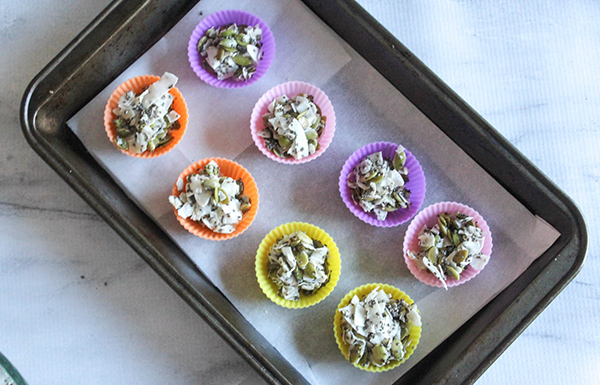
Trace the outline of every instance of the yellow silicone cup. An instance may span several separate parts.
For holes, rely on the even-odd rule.
[[[318,227],[311,224],[300,222],[290,222],[277,227],[267,234],[260,244],[257,251],[255,264],[257,280],[261,289],[268,298],[277,304],[286,308],[293,309],[297,309],[309,307],[318,303],[325,299],[334,289],[339,279],[341,272],[341,259],[338,247],[329,234]],[[328,247],[329,251],[327,261],[330,274],[330,280],[314,294],[310,295],[300,295],[300,299],[297,301],[286,300],[278,295],[279,288],[268,276],[268,254],[272,245],[276,243],[277,239],[285,235],[290,234],[297,230],[305,232],[308,236],[321,242]]]
[[[341,301],[336,310],[334,318],[334,335],[338,346],[341,352],[348,361],[349,359],[349,346],[344,343],[342,336],[342,314],[338,311],[349,304],[352,298],[356,295],[361,298],[369,293],[376,288],[379,287],[388,294],[391,294],[393,299],[404,299],[409,305],[414,303],[412,299],[404,292],[392,286],[378,283],[371,283],[356,288],[347,294]],[[406,354],[402,360],[398,361],[393,361],[381,367],[373,366],[365,367],[358,364],[353,364],[356,368],[374,373],[383,372],[395,368],[407,360],[414,352],[419,342],[421,334],[421,326],[415,326],[413,325],[409,334],[410,344],[406,350]]]

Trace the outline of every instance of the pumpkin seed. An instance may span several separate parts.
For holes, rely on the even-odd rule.
[[[197,50],[199,53],[202,49],[203,45],[207,42],[208,38],[205,34],[204,36],[203,35],[199,40],[197,46]]]
[[[454,246],[458,246],[461,242],[460,236],[456,233],[452,233],[452,241],[454,244]]]
[[[237,55],[233,57],[234,62],[239,65],[242,66],[248,66],[252,64],[254,62],[253,61],[250,57],[239,55]]]
[[[410,330],[407,326],[408,325],[403,325],[401,328],[401,340],[403,340],[409,334]]]
[[[218,188],[220,194],[221,193],[226,197],[222,199],[221,198],[221,202],[226,205],[228,205],[230,203],[230,199],[228,195],[224,189],[220,188],[219,189]]]
[[[404,347],[401,340],[397,338],[395,338],[392,342],[391,352],[394,357],[398,360],[402,359],[404,357],[405,353]],[[408,330],[407,328],[403,328],[403,333],[405,331],[404,330]]]
[[[433,246],[435,247],[430,247],[427,253],[427,257],[433,264],[437,264],[438,256],[438,251],[437,247]]]
[[[383,180],[384,176],[383,174],[377,174],[377,176],[373,177],[369,182],[377,184]]]
[[[286,150],[287,151],[291,146],[292,142],[287,138],[282,136],[278,140],[278,142],[282,149]]]
[[[454,219],[451,219],[449,223],[451,228],[454,230],[458,230],[460,227],[459,223]]]
[[[366,182],[369,182],[375,177],[379,174],[377,170],[375,170],[370,173],[367,174],[363,177]]]
[[[304,269],[304,273],[310,278],[315,278],[316,270],[314,264],[313,265],[310,261],[309,263],[307,263]]]
[[[446,226],[445,225],[437,224],[439,225],[439,226],[440,235],[441,233],[444,237],[448,235],[448,230]],[[439,218],[441,218],[440,216]]]
[[[350,350],[349,355],[349,361],[354,364],[358,364],[362,357],[367,355],[363,354],[365,353],[365,349],[366,345],[363,341],[363,343],[358,342],[360,343],[355,344]]]
[[[219,35],[222,37],[226,37],[231,36],[236,33],[236,29],[234,25],[233,25],[228,28],[224,30],[220,31]]]
[[[386,348],[380,344],[377,344],[372,348],[373,360],[375,364],[380,366],[382,365],[388,360],[389,354]]]
[[[306,131],[306,133],[305,133],[308,140],[315,139],[319,138],[317,132],[311,129],[311,130]]]
[[[294,277],[298,280],[302,280],[303,278],[304,273],[303,272],[300,268],[296,267],[293,272]]]
[[[461,250],[457,251],[457,253],[454,258],[454,260],[456,263],[460,263],[464,261],[467,257],[468,255],[468,251],[463,249],[464,250]]]
[[[304,244],[299,240],[299,244],[295,246],[296,251],[300,253],[306,250],[306,248]]]
[[[296,260],[300,268],[305,269],[308,263],[309,259],[308,254],[304,251],[296,255]]]
[[[438,215],[438,220],[437,218],[438,224],[441,226],[439,227],[443,226],[447,226],[447,222],[443,216],[442,215]]]
[[[118,128],[116,131],[117,136],[124,138],[130,135],[131,135],[131,131],[125,128]]]
[[[300,240],[304,243],[308,244],[312,244],[313,240],[304,232],[297,232],[297,234]]]
[[[451,266],[447,265],[446,267],[445,265],[445,269],[448,274],[455,279],[458,280],[460,279],[460,276],[458,272]]]
[[[308,110],[303,111],[302,113],[298,114],[296,118],[299,119],[305,116],[306,116],[306,115],[308,112]]]
[[[396,153],[394,156],[393,161],[393,166],[397,171],[401,171],[404,168],[406,160],[406,156],[404,151],[403,150],[400,154]]]
[[[223,59],[224,53],[225,51],[223,46],[219,46],[218,49],[216,57],[216,59],[220,61],[221,60]]]
[[[242,33],[240,33],[235,36],[235,37],[236,42],[241,46],[246,46],[250,43],[244,40],[244,38],[246,35]]]
[[[233,48],[237,46],[237,42],[233,39],[222,39],[219,43],[220,46],[229,48]]]
[[[392,195],[393,197],[397,202],[402,204],[406,202],[405,201],[398,193],[394,192]]]

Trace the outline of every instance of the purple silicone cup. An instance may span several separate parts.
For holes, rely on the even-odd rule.
[[[336,119],[333,106],[327,95],[317,87],[308,83],[297,81],[290,81],[276,86],[267,91],[258,101],[252,111],[250,125],[251,135],[258,149],[269,158],[278,162],[288,164],[300,164],[308,162],[318,157],[325,152],[333,139],[336,123]],[[321,110],[321,115],[327,118],[323,131],[318,139],[319,149],[314,153],[306,157],[300,159],[290,158],[283,158],[276,155],[266,147],[264,139],[257,134],[264,129],[264,125],[262,117],[268,112],[268,105],[276,98],[284,94],[291,98],[296,96],[301,93],[305,93],[314,97],[313,101]]]
[[[275,53],[275,43],[273,35],[268,26],[258,17],[250,13],[237,10],[224,10],[212,14],[203,19],[196,27],[192,33],[188,46],[188,59],[192,68],[199,78],[208,84],[215,87],[228,89],[244,87],[254,83],[260,79],[267,71],[270,67],[273,61]],[[230,23],[243,24],[254,26],[258,24],[262,30],[263,56],[261,60],[258,64],[257,69],[253,76],[248,81],[238,81],[230,79],[219,80],[215,75],[205,69],[202,64],[204,60],[197,51],[197,45],[199,40],[209,28],[232,24]]]
[[[406,159],[405,164],[409,171],[408,175],[409,181],[406,185],[407,189],[412,192],[408,200],[412,203],[408,209],[400,209],[394,212],[389,213],[384,221],[377,220],[375,213],[367,213],[357,204],[352,200],[352,191],[347,185],[347,178],[351,171],[368,155],[381,151],[384,159],[392,160],[398,147],[397,144],[389,142],[376,142],[364,146],[360,148],[351,155],[345,163],[340,174],[339,181],[339,189],[342,199],[350,211],[357,217],[368,224],[379,227],[392,227],[397,226],[411,219],[419,210],[424,201],[426,189],[426,182],[424,173],[422,168],[418,161],[410,151],[405,149]]]
[[[460,212],[472,217],[479,227],[480,227],[485,238],[483,247],[481,252],[486,255],[491,256],[493,245],[491,230],[486,222],[480,214],[472,208],[463,204],[455,202],[440,202],[431,205],[422,210],[411,222],[405,234],[403,245],[403,251],[405,262],[411,273],[420,281],[430,286],[439,287],[443,286],[441,282],[432,274],[426,269],[422,270],[417,267],[414,260],[407,255],[408,250],[419,251],[418,235],[423,226],[432,227],[437,223],[437,215],[441,213],[446,213]],[[462,272],[459,280],[449,279],[446,282],[447,287],[453,287],[465,283],[480,273],[487,264],[487,262],[482,269],[476,270],[471,267]]]

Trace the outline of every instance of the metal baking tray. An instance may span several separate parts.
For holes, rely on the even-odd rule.
[[[220,291],[216,289],[159,227],[130,200],[109,175],[92,157],[65,122],[155,43],[195,5],[196,1],[170,0],[120,0],[112,3],[54,59],[33,80],[24,94],[20,114],[23,132],[33,149],[136,250],[139,255],[203,318],[271,384],[309,384],[306,380],[251,326]],[[587,232],[582,216],[572,201],[371,16],[352,0],[302,0],[308,7],[372,65],[383,76],[529,210],[546,221],[560,232],[558,240],[517,279],[438,347],[397,380],[396,384],[440,384],[473,383],[577,274],[585,261],[587,249]]]

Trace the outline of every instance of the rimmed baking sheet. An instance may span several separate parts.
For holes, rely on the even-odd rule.
[[[311,221],[325,228],[348,222],[334,239],[344,242],[343,280],[322,307],[332,306],[362,278],[390,278],[398,287],[411,281],[391,244],[401,245],[402,226],[388,233],[366,226],[342,209],[343,203],[329,185],[337,161],[341,162],[363,142],[385,139],[404,143],[425,165],[429,189],[427,204],[442,196],[474,206],[494,227],[494,262],[499,264],[497,241],[529,257],[522,261],[526,266],[538,253],[519,249],[527,235],[510,240],[511,231],[506,232],[507,217],[479,204],[487,202],[481,194],[504,188],[497,206],[505,204],[528,219],[532,235],[551,233],[544,221],[560,231],[560,237],[516,279],[509,278],[499,284],[508,286],[428,355],[414,356],[407,363],[416,367],[405,373],[408,366],[373,380],[382,383],[461,383],[474,381],[579,271],[585,259],[587,236],[581,215],[571,201],[408,51],[353,1],[338,0],[327,2],[304,0],[313,13],[297,1],[266,22],[288,32],[285,19],[290,13],[319,26],[314,31],[301,28],[302,33],[328,32],[317,36],[344,49],[336,59],[342,65],[332,73],[311,71],[303,78],[320,86],[334,98],[335,112],[347,114],[341,123],[356,134],[353,138],[337,131],[331,148],[319,159],[294,171],[285,184],[288,194],[273,194],[274,204],[264,206],[265,192],[261,192],[259,219],[245,235],[252,241],[289,217]],[[128,74],[128,66],[163,45],[172,26],[176,31],[193,5],[185,1],[115,1],[34,79],[24,95],[21,112],[23,130],[30,144],[134,249],[270,383],[314,383],[327,366],[346,371],[341,355],[328,342],[315,344],[313,324],[301,322],[304,332],[290,335],[280,354],[267,340],[272,337],[244,313],[248,304],[271,306],[250,285],[249,277],[231,283],[230,266],[249,275],[247,265],[254,252],[238,245],[239,258],[233,258],[210,245],[194,245],[187,256],[166,235],[165,228],[177,236],[180,229],[173,227],[174,217],[167,214],[151,217],[164,208],[164,198],[147,191],[135,196],[103,162],[98,154],[111,146],[105,137],[88,147],[65,124],[83,105],[97,98]],[[251,147],[241,148],[242,152],[230,154],[262,178],[258,185],[270,183],[275,176],[290,173],[290,166],[276,165]],[[206,255],[213,256],[221,252],[227,268],[205,267],[210,272],[218,269],[220,279],[234,295],[223,295],[190,260]],[[494,186],[477,186],[481,195],[471,196],[456,183],[466,177],[451,166],[465,165],[489,172],[484,181]],[[289,79],[263,79],[234,100],[242,110],[272,85]],[[224,139],[217,149],[222,156],[232,147],[219,130],[220,122],[217,118],[216,126],[205,128],[209,141]],[[436,313],[429,301],[436,296],[422,287],[410,296],[421,298],[421,311]],[[431,147],[440,137],[439,150],[448,149],[462,161],[447,165]],[[202,1],[186,17],[199,19],[210,12],[210,1]],[[329,312],[316,308],[307,315],[319,325],[328,325]],[[419,349],[426,350],[443,339],[439,328],[431,327],[430,342],[423,341]],[[235,4],[261,15],[266,10],[251,1]],[[171,54],[148,67],[135,70],[161,73],[156,64],[174,60]],[[284,309],[269,308],[267,317],[286,321]],[[161,184],[144,190],[161,190],[172,183],[166,175],[160,175]],[[419,128],[434,135],[423,142],[412,130]],[[274,217],[270,214],[289,203],[294,209]],[[93,130],[94,120],[88,120],[78,128],[83,131]],[[228,121],[245,125],[238,110]],[[203,156],[194,152],[174,157],[187,166],[185,156]],[[318,328],[316,334],[333,340],[332,333]],[[290,353],[299,355],[302,362],[286,361]],[[245,126],[234,131],[238,140],[246,131]],[[184,72],[176,74],[185,82],[192,79]],[[150,172],[175,168],[155,165]],[[316,201],[314,191],[330,199]],[[298,180],[307,185],[297,193]],[[322,353],[331,360],[314,358]],[[490,264],[479,278],[493,269]],[[242,304],[232,307],[233,297]],[[261,321],[264,313],[254,312]],[[179,60],[168,64],[180,66]]]
[[[68,124],[90,152],[124,190],[179,246],[259,332],[311,383],[318,384],[357,380],[366,384],[390,384],[436,347],[514,280],[559,237],[558,232],[522,205],[346,43],[300,2],[224,2],[204,0],[191,10],[177,25],[70,120]],[[337,177],[346,158],[364,144],[382,140],[397,142],[411,150],[423,165],[427,180],[427,192],[424,205],[447,200],[462,202],[476,208],[486,219],[493,230],[495,248],[489,265],[474,281],[447,291],[427,287],[412,277],[404,264],[401,247],[407,224],[391,229],[375,228],[357,220],[342,203],[337,188]],[[357,371],[348,364],[337,350],[332,333],[333,313],[340,298],[355,287],[370,282],[384,282],[400,288],[411,295],[421,309],[424,325],[421,343],[414,356],[397,370],[375,376]],[[263,296],[254,277],[254,253],[264,235],[276,226],[289,221],[307,221],[326,229],[340,246],[343,261],[342,276],[336,290],[322,303],[310,309],[293,311],[279,308]],[[210,156],[228,157],[242,164],[254,175],[259,187],[261,202],[256,220],[246,233],[230,241],[218,243],[199,239],[186,232],[175,219],[167,198],[178,174],[191,163]],[[107,140],[102,127],[102,114],[109,95],[116,86],[129,78],[144,74],[161,74],[165,71],[172,72],[180,78],[177,86],[186,98],[190,112],[190,125],[182,143],[170,153],[157,159],[139,160],[124,156]],[[302,80],[317,85],[329,95],[335,107],[338,129],[330,147],[318,160],[296,167],[274,163],[260,153],[252,142],[249,130],[250,111],[261,95],[272,86],[289,80]],[[244,89],[224,90],[210,87],[197,78],[187,63],[185,52],[190,32],[207,14],[234,7],[257,14],[272,28],[277,47],[273,66],[261,81]]]

